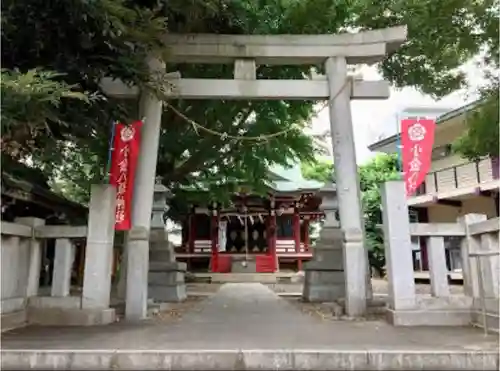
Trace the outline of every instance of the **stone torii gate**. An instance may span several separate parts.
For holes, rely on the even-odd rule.
[[[386,99],[389,95],[389,84],[385,81],[358,81],[350,79],[347,75],[349,64],[371,64],[381,61],[388,53],[397,49],[406,39],[406,26],[385,29],[335,35],[219,35],[209,34],[175,35],[169,34],[164,37],[165,45],[171,48],[169,63],[234,64],[234,79],[184,79],[176,74],[165,75],[173,89],[167,89],[166,95],[174,99],[274,99],[328,100],[335,166],[340,222],[342,230],[354,233],[363,233],[364,226],[362,214],[352,123],[350,99]],[[136,175],[134,197],[132,209],[132,229],[129,234],[127,260],[126,319],[142,319],[147,315],[149,247],[149,235],[162,109],[162,101],[148,92],[140,92],[137,87],[129,87],[117,80],[103,79],[102,88],[109,96],[123,98],[135,98],[140,96],[140,113],[145,120]],[[362,316],[366,309],[366,272],[368,265],[366,252],[363,244],[354,244],[344,251],[344,264],[346,292],[346,311],[349,316]],[[256,65],[314,65],[325,64],[326,78],[307,80],[256,80]],[[161,61],[150,59],[149,64],[152,73],[165,74],[165,64]]]

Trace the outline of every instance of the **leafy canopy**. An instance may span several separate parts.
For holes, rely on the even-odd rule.
[[[478,107],[467,113],[466,126],[466,131],[453,144],[453,149],[464,157],[474,161],[478,160],[482,157],[489,156],[495,158],[500,157],[500,146],[499,139],[500,135],[499,128],[500,123],[499,118],[499,92],[498,87],[483,93],[483,99],[481,103]]]
[[[288,0],[269,1],[261,0],[173,0],[169,1],[135,0],[59,0],[44,2],[4,0],[2,4],[2,67],[11,70],[17,68],[23,73],[36,68],[59,73],[57,80],[71,86],[78,85],[81,92],[88,92],[88,101],[61,99],[57,118],[49,117],[36,142],[32,143],[30,137],[8,136],[4,140],[11,140],[24,150],[17,153],[18,158],[30,157],[35,165],[51,177],[55,185],[74,198],[86,201],[90,183],[104,180],[108,151],[109,134],[113,120],[128,122],[139,117],[136,103],[107,98],[97,84],[102,76],[112,76],[140,86],[150,83],[144,60],[148,52],[158,55],[167,61],[169,71],[178,70],[184,77],[232,77],[232,66],[192,65],[168,65],[168,52],[160,40],[164,32],[191,32],[267,34],[336,33],[348,30],[363,30],[407,24],[409,32],[407,43],[384,60],[380,67],[385,77],[397,86],[412,85],[427,93],[442,96],[462,86],[465,78],[455,69],[477,53],[487,38],[484,26],[491,23],[491,1],[459,0],[378,1]],[[266,177],[267,166],[272,163],[285,164],[291,159],[310,160],[314,155],[311,141],[299,127],[307,123],[312,113],[313,102],[281,101],[264,102],[256,101],[177,101],[172,104],[196,122],[218,132],[242,136],[255,136],[284,130],[294,123],[298,127],[279,137],[259,142],[232,140],[222,136],[197,133],[191,125],[170,110],[166,110],[163,119],[157,172],[175,192],[185,185],[204,184],[220,198],[232,187],[231,179],[245,179],[258,189]],[[300,78],[310,73],[312,66],[258,66],[258,78]],[[15,124],[15,129],[25,127],[28,134],[34,124],[28,119]],[[5,105],[12,103],[2,100],[2,111],[15,112]]]
[[[40,71],[35,69],[22,73],[17,70],[2,70],[0,83],[2,107],[1,114],[2,136],[2,151],[15,156],[24,151],[22,144],[34,146],[36,142],[42,138],[46,130],[50,131],[48,121],[57,123],[61,125],[68,125],[59,116],[59,109],[63,99],[76,99],[81,101],[88,102],[88,96],[84,93],[75,90],[76,86],[56,79],[63,75],[50,71]],[[28,121],[30,125],[26,125]]]
[[[477,160],[483,156],[499,157],[500,146],[499,139],[500,134],[499,131],[499,92],[500,86],[499,82],[500,60],[500,55],[498,37],[499,33],[500,5],[499,1],[486,1],[487,6],[484,9],[484,14],[480,19],[478,26],[482,31],[481,36],[483,48],[482,52],[484,56],[479,65],[484,72],[487,84],[481,87],[479,91],[481,105],[471,112],[467,114],[467,127],[465,133],[453,144],[454,150],[463,156],[471,160]]]
[[[333,170],[333,161],[314,161],[312,162],[305,162],[301,163],[301,170],[303,175],[305,179],[315,180],[319,182],[326,183],[335,180],[335,174]]]

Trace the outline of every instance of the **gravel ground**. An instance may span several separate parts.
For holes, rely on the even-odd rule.
[[[324,321],[352,320],[344,315],[342,306],[337,303],[307,303],[302,301],[300,297],[292,296],[285,299],[303,313]],[[198,295],[209,295],[218,291],[222,284],[194,283],[188,283],[188,293]],[[302,291],[302,283],[278,283],[265,285],[278,294],[295,294],[299,295]],[[379,301],[377,304],[370,306],[366,317],[362,319],[356,319],[356,321],[378,321],[384,318],[383,303]],[[372,286],[374,294],[379,295],[388,295],[388,282],[383,279],[372,279]],[[430,295],[430,284],[416,284],[416,294]],[[463,295],[463,285],[450,285],[450,291],[452,295]],[[178,316],[174,311],[174,314],[166,314],[165,317]]]
[[[169,303],[168,308],[161,310],[153,314],[151,319],[155,321],[166,322],[173,322],[180,321],[186,313],[196,311],[201,309],[201,304],[205,301],[206,297],[196,296],[189,296],[184,302],[176,303]]]
[[[340,321],[338,320],[347,321],[379,321],[385,319],[385,314],[384,307],[369,307],[366,316],[362,318],[352,318],[345,316],[343,307],[339,304],[335,303],[310,303],[304,302],[299,298],[287,298],[286,300],[289,302],[303,313],[312,317],[317,318],[323,321]]]

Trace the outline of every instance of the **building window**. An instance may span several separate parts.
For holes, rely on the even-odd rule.
[[[432,151],[432,160],[434,161],[449,156],[452,152],[452,148],[451,144],[447,144],[434,148]]]
[[[418,217],[418,211],[412,208],[410,208],[409,213],[409,219],[410,223],[417,223],[419,222]]]

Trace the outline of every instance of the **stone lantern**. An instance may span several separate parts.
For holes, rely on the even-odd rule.
[[[157,177],[154,188],[154,194],[153,199],[152,212],[151,229],[161,228],[165,229],[165,223],[164,214],[168,211],[169,207],[167,204],[167,200],[169,200],[172,196],[171,191],[167,187],[162,184],[162,177]]]
[[[157,177],[154,189],[152,212],[150,244],[149,263],[148,290],[148,295],[149,299],[156,303],[175,302],[186,300],[185,278],[186,264],[176,262],[174,247],[168,240],[164,216],[165,212],[168,211],[167,200],[171,198],[171,193],[169,189],[163,185],[161,177]]]
[[[325,216],[323,225],[323,229],[334,228],[339,228],[340,225],[337,219],[338,205],[336,185],[333,183],[328,183],[319,191],[319,195],[322,199],[322,202],[320,206],[320,210],[324,212]]]
[[[303,300],[311,302],[333,302],[345,297],[345,281],[343,265],[343,243],[344,238],[337,216],[338,204],[336,186],[334,183],[328,183],[318,192],[322,199],[322,203],[320,209],[324,212],[325,217],[319,237],[313,250],[313,259],[309,262],[305,264],[305,274],[303,292]]]

